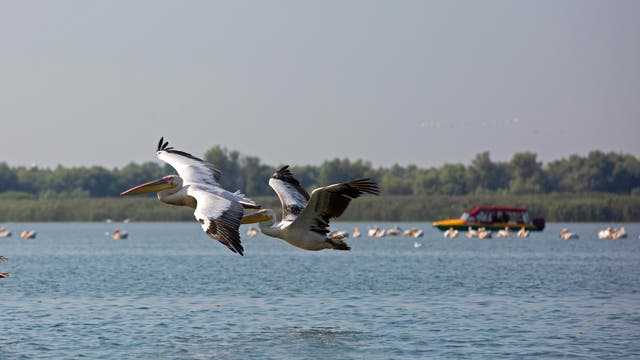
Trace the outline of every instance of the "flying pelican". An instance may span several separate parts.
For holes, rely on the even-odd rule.
[[[228,247],[233,252],[242,255],[244,250],[241,244],[239,233],[239,228],[243,214],[243,208],[260,209],[259,205],[239,192],[232,193],[222,188],[218,182],[222,173],[214,165],[185,152],[173,149],[161,138],[157,147],[157,157],[170,165],[178,172],[178,176],[171,175],[139,185],[121,193],[120,196],[157,192],[157,196],[160,201],[177,206],[187,206],[195,209],[194,216],[201,225],[206,234]]]
[[[281,202],[282,208],[282,219],[277,225],[274,211],[270,209],[263,209],[253,214],[246,215],[244,220],[252,222],[259,222],[259,227],[263,234],[282,239],[292,245],[305,250],[320,250],[324,249],[351,250],[343,239],[329,237],[329,223],[331,219],[336,218],[343,214],[351,201],[364,193],[379,194],[379,188],[377,184],[368,179],[361,179],[348,182],[335,184],[314,189],[310,197],[290,171],[287,165],[277,170],[269,180],[269,184],[277,194]]]

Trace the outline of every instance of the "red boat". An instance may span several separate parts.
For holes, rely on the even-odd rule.
[[[522,207],[490,206],[476,206],[462,215],[459,219],[451,219],[434,222],[432,225],[442,231],[452,228],[461,231],[466,231],[470,228],[477,229],[482,227],[488,230],[501,230],[507,228],[511,230],[518,230],[524,228],[529,231],[542,231],[545,227],[545,219],[541,217],[531,219],[526,208]]]

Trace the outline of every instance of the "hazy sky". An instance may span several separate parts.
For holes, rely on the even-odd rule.
[[[12,165],[119,167],[131,162],[155,161],[155,143],[163,135],[177,148],[199,156],[216,144],[261,159],[264,164],[318,164],[336,158],[365,159],[375,166],[416,164],[422,168],[457,162],[468,164],[478,152],[490,151],[492,160],[509,160],[514,152],[533,151],[545,162],[598,149],[640,155],[640,1],[542,1],[298,1],[1,1],[0,6],[0,160]]]

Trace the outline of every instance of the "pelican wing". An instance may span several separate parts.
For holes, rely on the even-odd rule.
[[[187,193],[195,199],[197,204],[194,213],[195,218],[201,225],[205,233],[226,246],[233,252],[243,255],[244,248],[241,244],[239,230],[241,219],[243,215],[243,208],[241,204],[235,201],[226,198],[219,193],[221,189],[193,185],[188,188]]]
[[[269,181],[269,184],[279,197],[282,207],[283,214],[282,219],[284,221],[294,221],[306,206],[309,199],[309,194],[301,186],[298,181],[288,169],[289,165],[283,167],[276,171]]]
[[[354,181],[335,184],[313,190],[307,206],[301,212],[294,223],[290,227],[295,227],[300,226],[319,233],[326,234],[329,232],[329,221],[342,215],[352,200],[366,193],[377,195],[379,194],[379,188],[376,183],[368,179],[360,179]]]
[[[206,184],[217,185],[220,179],[221,171],[212,164],[190,154],[182,151],[176,150],[168,146],[168,142],[164,142],[162,137],[158,143],[157,152],[158,158],[172,166],[183,180],[184,184],[196,184],[201,183]]]

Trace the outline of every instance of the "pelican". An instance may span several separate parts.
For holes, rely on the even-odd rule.
[[[496,236],[500,238],[505,237],[509,237],[511,236],[511,232],[508,226],[503,229],[498,231],[496,235]]]
[[[479,239],[492,238],[492,231],[485,229],[487,228],[482,227],[480,228],[479,228],[477,233]]]
[[[455,238],[459,235],[459,231],[451,227],[443,233],[443,236],[447,238]]]
[[[402,229],[398,226],[396,226],[392,228],[386,230],[386,235],[389,236],[398,236],[402,231]]]
[[[613,237],[614,231],[615,230],[610,227],[607,227],[607,229],[600,231],[599,230],[598,237],[600,239],[612,239]]]
[[[37,234],[35,230],[28,230],[30,231],[25,230],[20,234],[21,238],[26,240],[29,239],[35,239]]]
[[[373,226],[375,227],[369,229],[368,232],[368,236],[370,237],[381,238],[386,236],[386,230],[382,229],[377,226]]]
[[[473,238],[478,237],[479,231],[475,230],[471,227],[469,227],[466,236],[469,238]]]
[[[620,239],[627,238],[627,234],[624,227],[622,227],[618,229],[614,229],[615,231],[613,237],[615,239]]]
[[[411,237],[415,238],[422,237],[423,235],[423,231],[414,227],[411,228],[403,231],[403,236],[406,237]]]
[[[369,228],[368,231],[368,236],[371,237],[375,237],[375,234],[380,230],[378,226],[374,226],[373,228]]]
[[[349,237],[349,233],[345,231],[341,230],[334,230],[330,232],[329,232],[327,236],[333,239],[341,239],[343,240]]]
[[[0,227],[0,237],[11,237],[12,235],[11,231],[3,227]]]
[[[530,232],[525,229],[525,227],[523,227],[517,232],[517,236],[523,238],[525,238],[529,236]]]
[[[579,237],[577,234],[569,232],[570,231],[566,228],[563,228],[559,235],[561,239],[567,240],[574,239],[578,239]]]
[[[114,240],[118,240],[127,239],[128,237],[128,232],[126,231],[122,231],[118,229],[116,229],[112,234],[112,236]]]
[[[214,165],[185,152],[173,149],[161,138],[157,147],[157,157],[170,165],[177,171],[178,175],[169,175],[159,179],[142,184],[125,191],[120,194],[122,196],[156,192],[159,200],[172,205],[181,206],[187,206],[195,209],[194,215],[206,234],[229,248],[233,252],[243,256],[244,249],[241,244],[239,233],[239,228],[243,214],[243,208],[261,208],[255,202],[239,192],[233,193],[222,188],[218,182],[222,173]]]
[[[301,186],[286,165],[277,170],[269,180],[269,184],[277,194],[281,202],[282,208],[282,219],[277,225],[274,211],[270,209],[264,209],[252,214],[245,215],[244,221],[259,222],[259,227],[263,234],[281,239],[298,248],[312,251],[325,249],[350,250],[350,248],[343,239],[328,236],[330,220],[343,214],[351,201],[364,193],[377,195],[379,191],[378,185],[368,179],[363,179],[331,185],[314,189],[310,196]]]
[[[247,231],[246,235],[251,238],[256,237],[258,233],[258,230],[252,226],[247,230]]]
[[[0,256],[0,262],[4,262],[7,261],[7,258],[3,256]]]
[[[361,233],[359,229],[357,228],[359,227],[355,227],[353,232],[352,235],[355,238],[357,238],[361,237]]]

